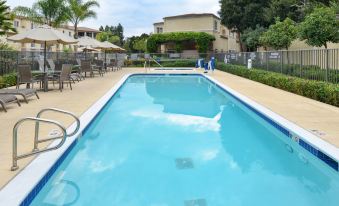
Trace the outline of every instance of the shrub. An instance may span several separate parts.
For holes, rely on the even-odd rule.
[[[203,32],[172,32],[170,33],[154,34],[152,35],[148,38],[146,47],[148,52],[153,53],[157,52],[158,47],[160,44],[167,43],[171,42],[176,44],[177,45],[181,45],[182,42],[187,41],[192,41],[196,43],[196,46],[199,53],[205,53],[208,51],[210,43],[214,41],[215,41],[215,37],[213,35]]]
[[[3,88],[7,86],[12,86],[16,85],[16,74],[14,73],[9,73],[11,74],[7,74],[3,76],[0,76],[0,88]]]
[[[272,72],[255,69],[250,70],[243,66],[234,65],[226,64],[218,64],[218,69],[223,71],[243,77],[277,88],[310,98],[319,101],[339,107],[339,85],[335,84],[318,81],[309,80],[298,78]]]

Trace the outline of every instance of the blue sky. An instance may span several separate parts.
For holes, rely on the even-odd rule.
[[[153,31],[153,23],[156,22],[162,21],[162,17],[175,15],[189,13],[212,13],[217,14],[219,7],[219,0],[98,0],[101,6],[100,8],[96,9],[98,14],[98,18],[81,23],[81,26],[85,26],[93,28],[97,28],[101,25],[115,25],[120,22],[125,28],[125,36],[138,35],[142,33],[149,33]],[[37,0],[7,0],[8,5],[12,8],[19,5],[26,6],[30,6]]]

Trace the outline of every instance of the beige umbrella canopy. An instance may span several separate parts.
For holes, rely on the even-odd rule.
[[[102,44],[98,47],[96,47],[103,50],[116,51],[124,51],[126,50],[122,48],[111,43],[107,41],[103,42],[99,42]]]
[[[7,38],[8,40],[23,43],[36,43],[45,44],[45,43],[50,45],[53,44],[59,44],[57,43],[64,44],[76,44],[78,41],[75,39],[66,35],[63,33],[47,25],[43,25],[34,29],[15,35],[12,36]]]
[[[46,70],[46,57],[47,45],[51,45],[60,43],[61,44],[74,44],[78,42],[77,40],[64,34],[61,32],[47,25],[43,25],[36,28],[7,38],[8,40],[16,42],[25,43],[37,43],[44,44],[44,90],[48,92],[48,80]]]
[[[78,41],[77,45],[80,47],[91,48],[93,49],[98,48],[101,46],[101,42],[98,41],[98,40],[91,38],[87,36],[83,37],[82,37],[78,39]]]

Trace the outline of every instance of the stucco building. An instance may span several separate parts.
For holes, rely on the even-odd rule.
[[[8,34],[0,37],[1,42],[5,42],[9,44],[11,46],[18,50],[25,51],[35,51],[43,49],[42,45],[33,43],[29,44],[27,44],[15,43],[7,40],[7,37],[16,34],[14,33],[8,33]],[[13,25],[15,29],[16,27],[17,33],[21,33],[37,27],[39,25],[22,16],[16,16],[14,20],[13,21]],[[82,37],[83,36],[88,36],[94,38],[95,38],[98,33],[100,33],[100,31],[95,29],[84,27],[78,27],[78,36]],[[74,35],[74,28],[73,26],[63,25],[56,29],[62,32],[66,35],[73,37]],[[51,51],[62,51],[65,47],[68,48],[75,49],[75,45],[64,45],[58,44],[60,45],[56,45],[49,47],[50,52]]]
[[[154,23],[154,33],[186,32],[205,32],[209,34],[214,35],[216,40],[213,43],[211,50],[215,52],[238,51],[240,50],[239,40],[236,34],[230,30],[225,26],[221,24],[221,21],[219,17],[213,14],[209,13],[203,13],[199,14],[187,14],[174,16],[164,17],[162,22]],[[188,42],[183,44],[183,53],[191,52],[193,53],[197,51],[193,43]],[[175,52],[175,45],[169,43],[167,44],[161,45],[161,52]]]

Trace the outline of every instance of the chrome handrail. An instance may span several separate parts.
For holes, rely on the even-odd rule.
[[[51,120],[38,118],[34,117],[28,117],[20,120],[16,123],[13,129],[13,160],[11,170],[14,171],[18,169],[17,162],[20,159],[28,157],[37,154],[49,151],[55,150],[59,148],[63,145],[66,140],[67,135],[66,130],[66,128],[62,126],[59,122]],[[53,147],[40,150],[32,151],[32,152],[20,155],[17,154],[17,143],[18,129],[21,124],[28,121],[43,122],[49,124],[53,124],[57,126],[62,130],[63,136],[59,137],[61,140],[59,144]]]
[[[162,68],[164,67],[152,57],[150,57],[150,59],[160,66]]]
[[[46,112],[49,111],[60,113],[68,115],[72,117],[76,120],[77,125],[75,130],[71,133],[70,134],[66,134],[68,138],[69,137],[74,135],[79,131],[80,127],[80,121],[78,117],[74,114],[70,112],[63,110],[55,108],[45,108],[47,109],[43,109],[37,114],[36,118],[41,118],[41,115]],[[35,127],[34,147],[33,151],[38,151],[38,144],[44,142],[61,138],[59,137],[55,137],[39,140],[39,122],[36,122]]]

